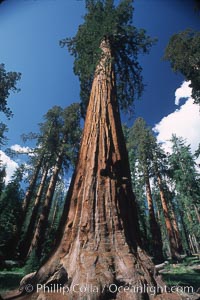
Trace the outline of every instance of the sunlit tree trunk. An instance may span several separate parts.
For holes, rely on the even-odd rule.
[[[197,219],[200,224],[200,211],[199,213],[200,209],[196,206],[198,205],[194,204],[194,207]]]
[[[46,194],[44,203],[42,209],[42,211],[39,217],[38,223],[37,223],[34,235],[30,246],[28,252],[27,256],[31,256],[30,255],[34,248],[35,252],[38,258],[41,258],[42,251],[42,247],[44,242],[45,236],[45,232],[47,228],[48,223],[48,219],[52,201],[57,181],[59,173],[60,172],[63,160],[63,148],[60,153],[58,155],[55,166],[54,166],[52,175],[49,184]]]
[[[200,252],[199,245],[196,238],[195,234],[192,234],[192,238],[193,244],[195,248],[196,252],[194,253],[199,253]]]
[[[189,237],[190,245],[193,255],[194,254],[196,253],[195,249],[191,235],[189,233]]]
[[[180,254],[175,238],[174,229],[171,222],[169,210],[166,198],[165,197],[165,196],[162,185],[162,180],[161,176],[157,170],[157,179],[160,193],[161,203],[162,205],[165,222],[168,236],[170,249],[171,253],[171,257],[175,260],[180,259]]]
[[[178,226],[176,217],[173,206],[171,208],[171,220],[174,233],[174,235],[177,247],[178,253],[179,253],[183,252],[183,248],[181,239],[180,232]]]
[[[20,257],[23,261],[25,259],[28,253],[30,246],[31,245],[34,233],[34,228],[35,228],[38,215],[39,208],[41,201],[42,195],[45,185],[48,172],[49,169],[47,165],[43,171],[43,173],[42,178],[37,192],[33,207],[31,214],[31,215],[27,230],[22,242],[21,243],[19,249],[20,253]]]
[[[52,229],[54,225],[55,222],[58,209],[58,199],[57,197],[55,204],[53,208],[53,214],[52,215],[50,228]]]
[[[27,192],[26,192],[24,200],[23,199],[22,209],[21,224],[23,224],[27,211],[28,208],[35,188],[39,173],[40,172],[43,160],[43,156],[41,156],[35,168],[35,171],[33,175],[29,184],[29,186]]]

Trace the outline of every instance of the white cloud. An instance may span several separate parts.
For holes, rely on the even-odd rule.
[[[191,149],[193,153],[197,149],[200,142],[200,116],[199,105],[193,104],[193,100],[191,97],[191,90],[188,86],[189,82],[184,82],[181,87],[176,90],[175,95],[175,102],[178,104],[181,98],[189,98],[181,107],[165,117],[157,124],[155,126],[153,129],[158,135],[157,136],[158,142],[163,143],[164,149],[169,152],[171,152],[171,143],[168,141],[171,139],[172,133],[179,137],[186,139],[187,144],[191,144]]]
[[[190,98],[191,96],[192,90],[189,86],[191,82],[189,81],[184,81],[181,86],[180,88],[176,89],[175,94],[175,104],[178,105],[179,105],[181,98]]]
[[[9,182],[14,172],[18,166],[18,164],[9,157],[2,151],[0,149],[0,158],[2,162],[2,164],[6,166],[6,176],[5,180],[6,184]]]
[[[30,166],[26,164],[25,160],[20,158],[16,158],[15,161],[10,158],[6,153],[1,150],[0,151],[0,160],[2,165],[6,166],[6,175],[5,182],[6,184],[10,181],[12,176],[14,173],[14,172],[19,166],[22,162],[25,165],[26,169],[30,169]],[[20,153],[23,154],[27,154],[30,156],[34,156],[34,154],[31,148],[29,147],[25,147],[18,145],[20,144],[15,144],[10,147],[10,149]],[[27,177],[28,173],[26,172],[25,171],[24,178]]]
[[[1,164],[5,166],[6,168],[6,175],[5,182],[6,184],[10,181],[12,176],[14,173],[14,172],[19,166],[22,162],[21,159],[16,159],[15,161],[10,158],[6,153],[1,150],[0,151],[0,156]],[[29,147],[21,147],[21,146],[16,144],[16,145],[11,146],[10,148],[15,151],[19,151],[21,153],[29,153],[30,149]],[[23,162],[27,170],[30,169],[30,166],[25,163],[25,161]],[[24,178],[28,176],[28,173],[26,172],[25,171]]]
[[[21,161],[20,159],[16,159],[16,161],[13,160],[2,151],[0,149],[0,159],[2,162],[2,164],[6,166],[6,175],[5,182],[6,184],[10,181],[13,174],[16,169],[18,168]],[[29,153],[31,149],[32,148],[26,147],[24,147],[17,144],[10,146],[11,150],[25,154]],[[18,160],[19,164],[17,162]],[[23,175],[26,176],[26,175],[27,174]]]
[[[27,147],[23,147],[17,144],[13,145],[10,147],[12,151],[13,149],[14,151],[22,153],[27,154],[31,151],[31,148]]]

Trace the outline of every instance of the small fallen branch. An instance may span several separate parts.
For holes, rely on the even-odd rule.
[[[167,261],[164,262],[160,264],[156,265],[155,266],[156,271],[158,271],[158,272],[162,270],[163,270],[164,267],[170,263]]]

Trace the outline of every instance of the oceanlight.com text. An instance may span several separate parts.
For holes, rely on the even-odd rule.
[[[113,283],[113,284],[104,285],[100,290],[100,287],[95,285],[89,284],[75,284],[70,286],[58,284],[52,284],[48,285],[42,284],[37,284],[36,289],[37,292],[50,293],[59,293],[64,295],[69,293],[80,294],[101,294],[105,292],[110,292],[108,293],[114,294],[123,292],[140,293],[140,294],[147,293],[151,295],[155,295],[161,293],[175,293],[180,295],[183,294],[191,294],[195,292],[193,286],[181,286],[177,285],[168,287],[169,286],[154,286],[149,284],[139,285],[125,284],[127,285],[117,285]],[[24,287],[24,290],[29,293],[35,289],[32,285],[28,284],[28,285]]]

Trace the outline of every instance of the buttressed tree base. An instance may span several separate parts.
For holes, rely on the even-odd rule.
[[[135,200],[132,190],[128,158],[122,130],[119,111],[116,97],[114,73],[109,40],[105,39],[101,44],[102,57],[96,69],[89,102],[78,162],[71,183],[67,198],[62,221],[63,225],[62,236],[55,250],[43,266],[37,271],[35,275],[24,281],[21,288],[31,284],[36,292],[39,286],[39,295],[35,293],[24,296],[21,299],[76,299],[121,299],[125,300],[152,299],[181,299],[162,294],[156,297],[156,291],[162,290],[163,283],[155,273],[153,264],[147,254],[141,249]],[[65,287],[65,295],[60,294],[64,290],[60,287]],[[48,286],[52,293],[48,294]]]

